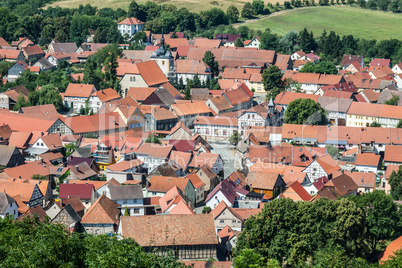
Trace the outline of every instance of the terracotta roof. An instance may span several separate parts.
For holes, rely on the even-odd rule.
[[[352,172],[348,171],[344,170],[346,171],[338,171],[333,173],[333,177],[335,178],[343,174],[342,173],[342,172],[352,178],[355,183],[360,187],[368,188],[372,188],[375,189],[376,181],[376,174],[372,172]],[[386,169],[388,170],[389,165]]]
[[[129,169],[140,166],[144,163],[141,160],[137,159],[133,159],[133,160],[126,161],[122,161],[112,165],[107,166],[107,169],[113,171],[117,172],[115,171],[123,172]]]
[[[175,63],[176,69],[176,73],[183,74],[191,74],[206,75],[211,74],[210,67],[203,62],[203,61],[196,60],[180,59],[182,60],[177,60]]]
[[[173,148],[174,147],[170,145],[164,146],[158,144],[150,143],[143,143],[139,148],[136,153],[136,154],[141,155],[146,155],[150,157],[157,158],[168,158],[170,153]]]
[[[341,66],[345,66],[351,64],[352,62],[356,62],[360,63],[363,59],[363,57],[359,55],[344,55],[342,59],[342,61]]]
[[[121,97],[115,90],[111,88],[106,88],[108,89],[99,90],[92,94],[92,96],[97,96],[100,100],[101,102],[105,102],[121,98]]]
[[[198,176],[196,173],[192,173],[190,174],[185,176],[185,178],[188,178],[191,182],[195,188],[196,189],[198,189],[206,185]]]
[[[141,21],[136,18],[132,17],[128,18],[127,18],[122,21],[121,20],[118,24],[122,25],[125,24],[130,25],[134,25],[145,24],[145,23]]]
[[[302,73],[291,71],[286,71],[282,79],[290,78],[291,79],[299,83],[306,84],[328,85],[336,84],[340,83],[344,81],[342,76],[340,75],[319,74],[317,73]]]
[[[333,179],[329,182],[325,184],[325,186],[330,184],[332,182],[333,185],[337,191],[340,195],[341,196],[345,196],[350,193],[358,189],[358,186],[351,177],[345,174],[342,175],[337,177]]]
[[[294,201],[310,201],[312,197],[310,195],[301,185],[298,181],[295,181],[280,195],[284,197],[285,198],[289,198],[293,200]]]
[[[228,109],[232,109],[233,107],[228,100],[223,96],[217,96],[209,99],[215,106],[219,111],[228,110]]]
[[[353,82],[345,82],[343,83],[335,84],[326,86],[322,86],[321,88],[324,92],[329,91],[339,91],[355,93],[357,92],[357,88],[354,84]]]
[[[327,174],[331,174],[335,171],[339,170],[340,168],[333,158],[328,154],[325,154],[325,155],[318,158],[316,160],[325,171]]]
[[[380,96],[380,93],[377,93],[372,90],[372,89],[365,89],[367,90],[363,90],[359,93],[365,96],[368,100],[370,103],[377,102]]]
[[[391,162],[395,162],[399,163],[402,162],[402,154],[401,147],[396,145],[387,145],[385,146],[384,161]]]
[[[96,181],[80,180],[69,180],[69,183],[72,184],[91,184],[93,185],[95,190],[97,190],[109,182],[105,181]],[[113,180],[116,182],[118,181]]]
[[[382,253],[377,256],[379,257],[377,257],[380,263],[381,264],[386,261],[390,259],[394,256],[397,251],[402,249],[402,236],[400,236],[400,237],[392,241]]]
[[[196,214],[192,215],[164,215],[142,216],[133,217],[125,216],[121,217],[122,235],[127,238],[133,238],[141,247],[152,246],[186,245],[216,245],[218,244],[216,236],[215,227],[212,215],[208,214]],[[195,232],[188,232],[188,230],[198,230]]]
[[[27,203],[30,201],[34,191],[36,184],[33,184],[19,180],[11,180],[6,181],[0,180],[0,186],[1,192],[3,192],[9,195],[14,197],[18,195],[19,196],[21,197],[22,202]]]
[[[127,96],[131,96],[136,100],[142,102],[146,100],[157,88],[156,87],[140,88],[135,87],[131,87],[128,91]]]
[[[378,167],[380,160],[381,156],[380,155],[376,155],[373,153],[365,153],[361,154],[357,154],[356,156],[356,160],[355,164],[357,165],[370,166],[374,167]]]
[[[250,101],[252,97],[249,96],[242,88],[238,88],[238,89],[231,90],[224,92],[224,94],[227,98],[231,104],[231,105],[235,105],[243,103],[248,102]]]
[[[74,133],[97,132],[112,129],[123,129],[127,128],[127,124],[123,120],[120,115],[116,112],[112,113],[108,113],[85,116],[78,116],[65,118],[65,123],[72,129]]]
[[[83,211],[85,210],[85,206],[82,204],[81,200],[77,197],[72,197],[70,198],[64,199],[57,202],[55,203],[61,208],[62,208],[68,205],[71,205],[76,212]]]
[[[289,103],[297,99],[311,99],[315,101],[316,103],[318,100],[319,96],[317,95],[302,93],[286,91],[283,91],[277,95],[274,101],[276,105],[289,105]]]
[[[185,188],[188,183],[189,179],[187,178],[175,177],[155,176],[151,176],[149,180],[149,184],[150,184],[147,190],[150,192],[167,192],[171,189],[176,186],[177,187],[181,190],[184,191]]]
[[[40,105],[28,107],[22,107],[21,109],[22,113],[28,115],[47,116],[58,116],[59,114],[55,108],[53,104],[47,104],[43,105]]]
[[[181,190],[176,186],[175,186],[167,192],[166,193],[164,196],[159,199],[159,203],[161,207],[161,211],[164,212],[170,208],[173,204],[177,205],[180,201],[184,199],[184,196]]]
[[[16,220],[21,221],[26,217],[29,217],[38,216],[39,219],[42,223],[47,217],[47,215],[43,208],[40,206],[35,206],[37,207],[32,207],[30,208],[22,215]]]
[[[187,38],[167,38],[169,39],[165,39],[165,44],[166,44],[170,46],[170,49],[177,48],[179,46],[188,46],[188,42]]]
[[[81,199],[85,199],[87,200],[92,198],[92,193],[94,188],[94,184],[69,184],[63,183],[60,185],[59,196],[61,199],[78,196]]]
[[[214,48],[219,48],[221,44],[221,40],[216,40],[204,38],[195,38],[194,41],[194,45],[197,47]]]
[[[178,47],[177,45],[177,55],[180,57],[187,57],[188,53],[190,48],[195,48],[195,46],[191,46],[187,45],[183,46],[179,45]]]
[[[385,67],[390,66],[391,60],[389,59],[383,59],[375,58],[373,59],[372,59],[370,63],[370,67]]]
[[[280,70],[284,71],[288,69],[289,64],[291,55],[287,55],[277,54],[277,55],[276,59],[275,64]]]
[[[81,221],[82,224],[118,224],[118,217],[120,214],[120,209],[117,207],[121,206],[104,195],[100,196],[93,205],[90,207],[83,217]]]
[[[186,204],[184,200],[182,199],[167,213],[174,215],[186,215],[195,214],[189,206],[190,205]]]
[[[139,73],[142,77],[148,86],[151,86],[163,84],[163,83],[168,82],[168,80],[160,68],[155,61],[151,60],[151,61],[136,63]]]
[[[45,53],[39,46],[35,45],[31,46],[28,46],[21,49],[26,53],[27,56],[29,56],[41,54],[45,55]]]
[[[193,124],[196,125],[201,125],[220,126],[229,126],[236,127],[238,126],[238,122],[237,118],[221,117],[211,117],[201,116],[197,116],[197,118],[195,119]]]
[[[245,188],[247,185],[246,181],[246,177],[243,173],[238,170],[233,172],[226,178],[226,179],[230,180],[234,185],[240,188]],[[214,174],[215,176],[217,175],[215,174]]]
[[[21,195],[17,195],[12,198],[16,201],[16,202],[18,206],[18,212],[21,213],[25,213],[27,212],[29,208],[22,200]]]
[[[199,167],[205,164],[207,164],[211,167],[213,167],[220,156],[219,154],[207,153],[202,153],[194,155],[189,165],[189,166],[194,167]]]
[[[4,173],[8,175],[9,177],[14,178],[31,179],[33,175],[37,174],[40,175],[45,176],[49,176],[51,173],[49,167],[53,165],[45,161],[37,161],[35,162],[29,162],[25,164],[14,167],[4,169]]]
[[[174,134],[177,130],[182,129],[190,135],[191,135],[191,132],[189,128],[181,121],[179,121],[171,130],[170,135]]]
[[[0,37],[0,47],[11,47],[11,45],[2,37]]]
[[[9,59],[16,60],[21,52],[20,50],[6,49],[0,49],[0,58],[4,58]]]
[[[6,140],[10,139],[11,135],[12,135],[12,131],[9,125],[3,125],[1,126],[0,127],[0,136],[4,139],[2,140]],[[10,146],[10,142],[8,145]]]
[[[178,116],[194,115],[199,114],[207,114],[211,113],[205,102],[201,101],[191,101],[189,102],[172,104],[172,106],[171,106],[173,110],[176,114]]]
[[[169,160],[169,164],[175,169],[183,169],[183,171],[186,169],[191,159],[192,155],[192,153],[181,151],[172,151]]]
[[[249,158],[251,162],[256,162],[257,160],[261,160],[262,162],[271,163],[291,163],[292,161],[292,148],[279,146],[280,147],[270,147],[263,145],[251,145],[249,151]]]
[[[385,174],[385,178],[388,180],[390,176],[391,176],[393,171],[398,172],[401,165],[387,165],[386,173]]]
[[[250,187],[251,188],[273,190],[275,185],[277,182],[278,178],[281,176],[277,173],[265,172],[259,172],[253,171],[248,174],[247,178],[247,182]]]
[[[78,97],[82,97],[89,98],[92,93],[92,89],[93,90],[95,86],[90,84],[76,84],[70,83],[67,88],[65,94],[65,96]]]

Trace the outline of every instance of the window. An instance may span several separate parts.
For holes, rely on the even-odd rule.
[[[220,220],[220,224],[224,224],[224,220]]]
[[[162,61],[162,65],[165,65],[165,61]]]
[[[232,224],[236,224],[236,220],[232,220]]]
[[[140,209],[138,208],[134,208],[133,211],[134,214],[140,214]]]
[[[43,142],[42,144],[41,142],[41,146],[44,146]]]
[[[223,130],[223,135],[225,136],[227,133],[226,129]]]
[[[123,204],[127,204],[127,200],[123,200]]]

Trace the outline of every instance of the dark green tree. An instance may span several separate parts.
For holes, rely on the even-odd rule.
[[[214,55],[211,51],[207,50],[204,54],[203,61],[205,63],[211,68],[211,73],[212,71],[213,76],[218,76],[219,74],[219,63],[215,60],[215,56]]]
[[[328,124],[328,119],[327,119],[325,110],[321,106],[320,104],[311,99],[297,99],[291,102],[290,102],[285,112],[284,121],[289,124],[294,124],[317,125],[324,125]]]
[[[368,236],[370,241],[369,245],[372,253],[376,250],[377,244],[379,241],[386,240],[390,240],[394,237],[397,237],[401,235],[401,214],[395,202],[394,204],[392,197],[388,195],[383,191],[377,191],[349,197],[353,201],[356,203],[357,207],[361,208],[366,215],[368,228]]]
[[[241,15],[244,18],[252,18],[253,16],[253,9],[251,3],[247,2],[248,3],[245,3],[242,10]]]
[[[397,172],[393,171],[388,181],[391,187],[391,195],[394,200],[402,200],[402,166],[399,166],[399,170]]]
[[[242,42],[241,38],[237,38],[234,44],[236,48],[237,47],[244,47],[243,40]]]
[[[238,22],[239,16],[240,15],[239,11],[234,5],[230,5],[227,10],[226,15],[227,15],[230,22],[230,23],[234,23]]]
[[[370,127],[381,127],[382,125],[376,121],[373,121],[370,125]]]
[[[148,138],[147,138],[145,142],[148,143],[154,143],[159,144],[161,143],[159,139],[155,134],[151,133]]]
[[[230,144],[237,145],[241,138],[238,131],[234,131],[230,138],[229,139]]]
[[[401,118],[398,122],[397,127],[398,128],[402,128],[402,120]]]
[[[252,3],[252,9],[254,13],[254,14],[259,15],[257,14],[262,14],[264,11],[264,1],[262,0],[253,0]]]
[[[279,95],[279,92],[273,92],[275,88],[276,89],[283,90],[284,88],[284,83],[282,79],[283,74],[282,74],[280,69],[275,65],[272,65],[263,71],[262,76],[262,82],[264,86],[264,88],[268,93],[272,93],[272,97],[275,98],[278,93]]]
[[[267,29],[260,35],[261,45],[260,44],[260,49],[271,50],[277,50],[278,46],[279,40],[277,35],[272,33],[269,29]]]
[[[399,95],[397,94],[392,94],[392,95],[391,99],[388,100],[384,102],[384,104],[389,105],[397,105],[400,99]]]

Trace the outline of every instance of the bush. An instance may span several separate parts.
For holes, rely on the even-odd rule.
[[[209,207],[207,206],[203,208],[202,213],[203,214],[208,214],[213,210]]]

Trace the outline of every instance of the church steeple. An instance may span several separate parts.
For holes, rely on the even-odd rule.
[[[271,92],[270,100],[268,104],[268,109],[269,113],[272,113],[270,114],[274,113],[275,105],[272,98],[272,94]]]

